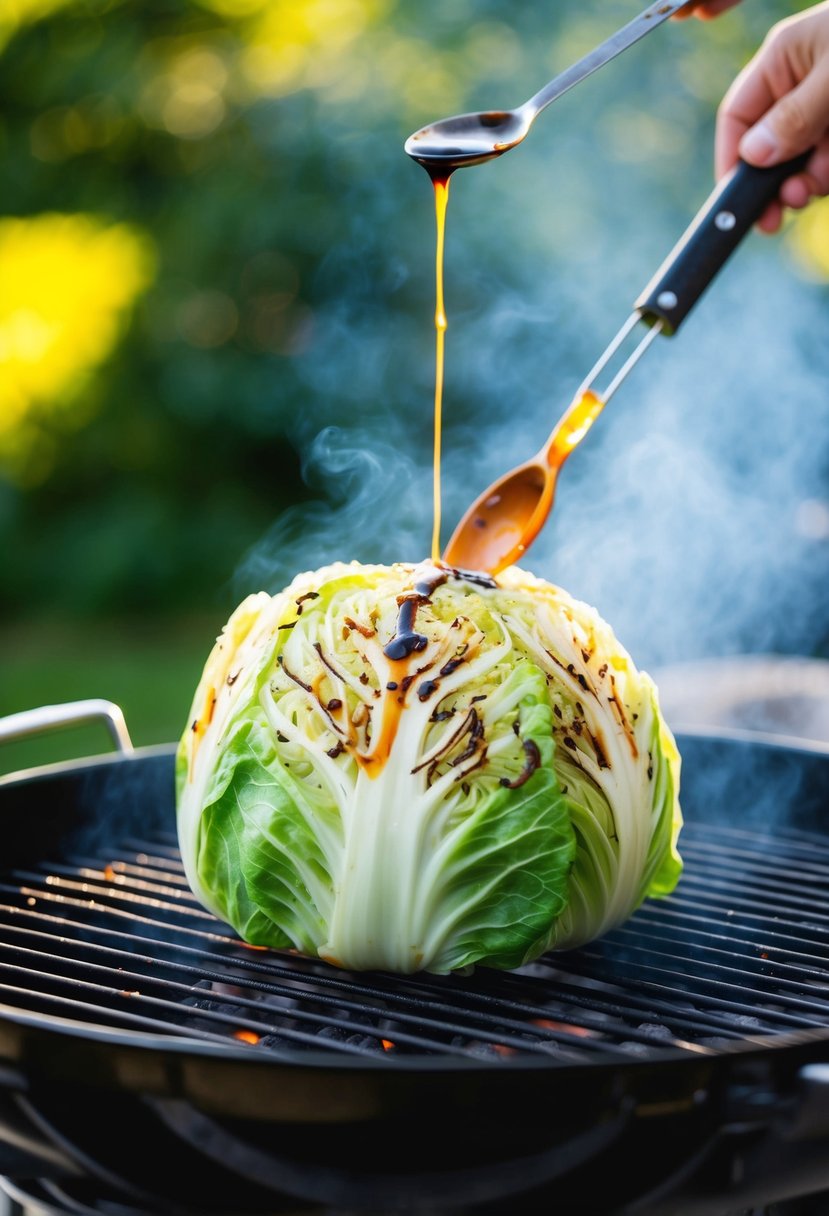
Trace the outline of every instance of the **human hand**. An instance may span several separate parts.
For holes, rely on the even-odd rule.
[[[829,195],[829,0],[774,25],[758,52],[733,82],[718,110],[715,159],[717,179],[731,169],[739,157],[759,167],[777,164],[811,148],[816,149],[804,171],[786,180],[776,201],[769,206],[757,226],[769,234],[780,229],[785,207],[802,210],[813,197]]]
[[[673,16],[675,20],[682,20],[694,15],[703,20],[710,20],[738,4],[741,0],[697,0],[697,3],[688,6]]]

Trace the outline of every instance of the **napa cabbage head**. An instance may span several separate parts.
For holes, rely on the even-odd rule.
[[[409,565],[365,566],[352,562],[305,573],[278,595],[251,595],[235,610],[208,658],[176,757],[178,835],[187,878],[198,900],[252,944],[292,949],[348,968],[446,972],[479,964],[510,970],[552,949],[570,948],[600,936],[629,917],[646,897],[669,894],[680,876],[679,756],[649,675],[638,670],[597,611],[515,567],[492,580]]]

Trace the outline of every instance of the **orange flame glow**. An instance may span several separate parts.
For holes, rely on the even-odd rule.
[[[582,1037],[596,1037],[596,1032],[584,1027],[580,1026],[547,1019],[532,1019],[532,1024],[542,1029],[552,1030],[566,1033],[573,1036]]]

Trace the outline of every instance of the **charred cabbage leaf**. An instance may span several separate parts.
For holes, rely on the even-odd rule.
[[[511,970],[551,949],[569,948],[598,937],[628,918],[646,897],[669,894],[680,876],[679,756],[651,678],[639,671],[595,610],[515,567],[499,575],[497,585],[459,573],[405,565],[371,566],[337,564],[301,575],[279,595],[252,594],[235,610],[208,659],[176,757],[178,834],[188,880],[198,900],[252,944],[291,949],[352,969],[446,972],[479,964]]]

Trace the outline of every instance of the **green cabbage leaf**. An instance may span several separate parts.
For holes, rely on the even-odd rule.
[[[497,586],[465,575],[399,565],[367,567],[353,562],[303,574],[278,596],[250,595],[232,615],[207,662],[177,754],[178,833],[187,878],[198,899],[249,943],[298,951],[353,970],[448,971],[482,965],[511,970],[547,951],[581,945],[625,920],[646,897],[669,894],[680,876],[679,757],[649,676],[638,671],[596,611],[517,568],[500,575]]]

